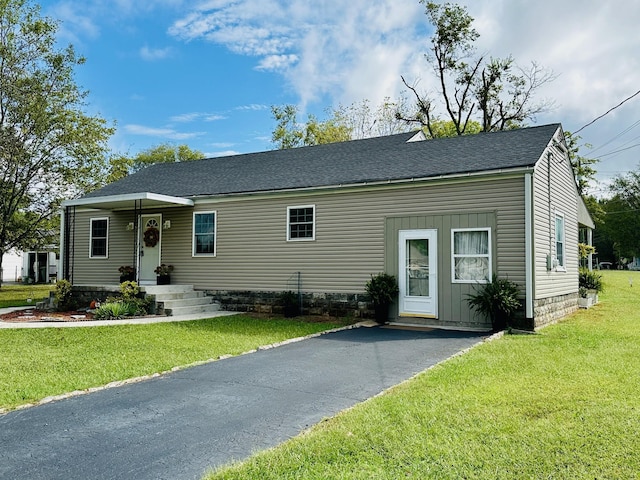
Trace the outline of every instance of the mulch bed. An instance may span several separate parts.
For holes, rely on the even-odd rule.
[[[93,320],[93,314],[91,313],[78,311],[60,312],[48,312],[40,310],[29,309],[27,310],[20,310],[5,314],[0,315],[0,321],[5,322],[71,322],[88,321]]]

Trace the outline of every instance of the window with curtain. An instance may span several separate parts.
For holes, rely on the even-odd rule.
[[[564,220],[564,216],[560,214],[556,214],[555,223],[555,233],[556,251],[557,269],[561,270],[565,270],[565,237]]]
[[[195,212],[193,218],[193,256],[215,256],[216,251],[215,247],[216,221],[216,212]]]
[[[490,228],[485,228],[481,229],[452,229],[452,283],[485,283],[491,279],[492,273],[491,245]]]
[[[89,254],[90,258],[108,258],[108,218],[90,218],[90,250]]]

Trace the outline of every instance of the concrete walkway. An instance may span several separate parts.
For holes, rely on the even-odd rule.
[[[481,334],[438,330],[422,331],[362,327],[327,334],[274,348],[181,370],[139,383],[99,391],[0,415],[0,478],[15,479],[199,479],[207,469],[245,458],[255,451],[275,446],[321,420],[356,404],[481,341]]]

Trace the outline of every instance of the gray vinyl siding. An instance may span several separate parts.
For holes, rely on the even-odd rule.
[[[496,228],[492,235],[495,246],[494,259],[498,273],[524,286],[524,197],[522,176],[504,176],[453,182],[430,182],[419,185],[375,187],[304,194],[259,195],[241,198],[197,202],[194,208],[179,207],[162,210],[164,220],[171,220],[171,229],[162,231],[161,247],[162,262],[173,264],[172,283],[192,284],[198,289],[229,290],[275,291],[296,288],[296,272],[301,272],[303,291],[311,293],[356,293],[364,291],[364,284],[372,274],[388,269],[384,259],[390,245],[385,245],[385,219],[389,217],[422,216],[490,211],[495,216]],[[131,219],[132,212],[105,212],[110,218],[109,260],[91,261],[88,257],[88,231],[77,229],[74,280],[78,284],[99,283],[118,279],[117,266],[131,264],[133,236],[125,227]],[[216,257],[192,257],[192,219],[194,211],[217,211]],[[315,205],[316,237],[314,241],[286,242],[287,206]],[[89,223],[81,218],[92,216],[84,213],[78,217],[77,227]],[[450,279],[450,271],[441,268],[441,277]],[[444,241],[449,242],[450,232],[439,232]]]
[[[102,210],[95,210],[83,211],[77,210],[72,232],[66,232],[70,242],[74,245],[74,254],[71,260],[73,265],[73,283],[79,285],[111,285],[119,283],[119,275],[118,268],[123,265],[135,265],[133,250],[134,235],[133,231],[127,230],[127,224],[133,220],[133,214],[129,212],[117,212]],[[90,218],[108,218],[108,258],[89,258]]]
[[[577,249],[578,237],[578,196],[572,171],[568,159],[558,148],[553,147],[548,149],[550,158],[545,154],[537,164],[534,175],[534,226],[535,300],[578,292],[578,265],[579,261]],[[547,254],[555,255],[555,212],[564,215],[565,233],[565,257],[566,271],[547,270]],[[549,189],[549,167],[551,171],[551,181]]]

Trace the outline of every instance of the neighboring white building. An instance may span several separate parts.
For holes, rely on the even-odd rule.
[[[58,261],[54,252],[31,251],[33,252],[14,252],[8,253],[3,256],[2,267],[2,282],[11,282],[24,281],[28,277],[31,282],[40,283],[47,283],[55,280],[57,276],[58,266]]]
[[[12,253],[7,253],[3,256],[2,267],[2,282],[14,282],[18,280],[18,278],[22,278],[23,260],[23,252],[10,252]]]

